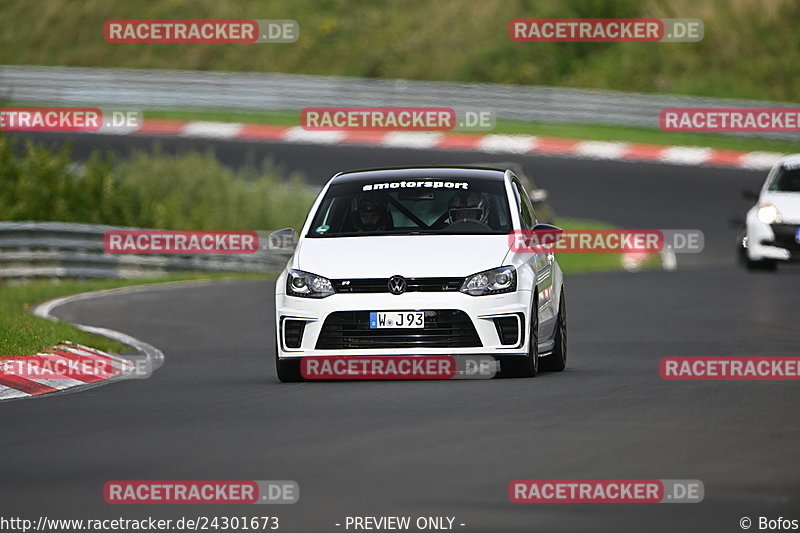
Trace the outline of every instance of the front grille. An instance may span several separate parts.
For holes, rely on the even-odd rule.
[[[468,315],[461,310],[426,310],[425,315],[425,327],[418,329],[414,328],[404,329],[369,329],[369,311],[343,311],[331,313],[325,320],[315,348],[323,350],[346,349],[411,348],[439,348],[478,347],[482,346],[480,339]]]
[[[518,343],[519,337],[519,327],[520,321],[517,316],[508,316],[502,317],[494,318],[494,323],[496,328],[502,345],[513,345]]]
[[[306,321],[302,320],[284,319],[284,347],[293,349],[300,348],[304,331],[306,325]]]
[[[362,279],[338,279],[332,280],[333,287],[337,293],[390,293],[388,288],[389,278],[364,278]],[[439,292],[458,291],[465,278],[436,277],[438,278],[406,278],[407,285],[406,292]]]
[[[776,246],[787,249],[795,253],[800,251],[800,245],[795,240],[797,228],[800,226],[793,224],[772,224],[771,227],[774,233],[775,237],[774,243],[766,243]]]

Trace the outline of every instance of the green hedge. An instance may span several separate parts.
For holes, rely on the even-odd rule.
[[[300,73],[328,75],[529,84],[797,101],[799,93],[800,51],[800,3],[796,0],[287,0],[240,0],[225,3],[218,0],[104,1],[51,0],[37,3],[26,0],[3,0],[0,4],[0,64],[53,65],[122,68],[156,68]],[[628,17],[699,18],[705,22],[705,38],[699,43],[517,43],[510,40],[506,27],[512,18]],[[103,41],[102,26],[107,19],[296,19],[301,27],[298,42],[290,44],[114,44]]]
[[[179,230],[258,230],[300,226],[314,197],[299,175],[284,175],[267,161],[257,169],[252,166],[239,170],[232,170],[222,165],[211,152],[203,153],[193,152],[175,156],[158,151],[154,153],[136,152],[124,160],[97,153],[80,165],[71,162],[69,146],[56,152],[28,141],[20,145],[6,136],[0,135],[0,219],[75,222]]]

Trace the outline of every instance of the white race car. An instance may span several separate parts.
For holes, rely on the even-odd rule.
[[[515,230],[560,231],[553,226],[538,224],[528,195],[517,177],[508,169],[434,167],[381,169],[340,173],[333,177],[319,194],[304,225],[291,260],[276,282],[276,366],[280,381],[301,381],[300,360],[322,356],[442,355],[455,356],[492,356],[499,364],[500,376],[535,376],[540,369],[563,371],[567,355],[566,328],[567,324],[563,274],[552,253],[518,250],[510,245]]]
[[[800,261],[800,154],[784,157],[773,167],[758,195],[751,193],[747,196],[758,201],[748,212],[746,218],[746,229],[741,242],[741,250],[748,269],[775,270],[778,261]]]

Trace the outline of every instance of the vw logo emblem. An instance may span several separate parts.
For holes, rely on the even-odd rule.
[[[401,294],[405,292],[407,287],[407,283],[404,277],[398,275],[394,275],[389,279],[388,284],[388,288],[391,293],[395,295]]]

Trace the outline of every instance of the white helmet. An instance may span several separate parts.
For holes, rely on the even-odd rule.
[[[487,195],[480,193],[471,192],[456,194],[449,202],[449,213],[450,223],[453,223],[464,220],[473,220],[487,223],[489,212],[489,204]]]

